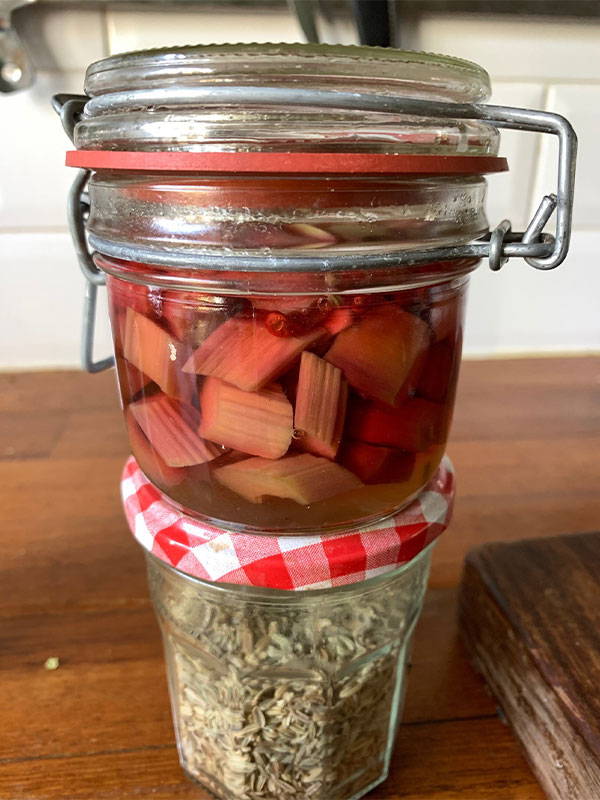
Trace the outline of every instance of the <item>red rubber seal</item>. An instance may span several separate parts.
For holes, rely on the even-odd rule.
[[[291,153],[257,152],[236,153],[224,152],[162,152],[87,150],[67,151],[66,166],[91,169],[128,170],[151,172],[160,171],[214,173],[241,173],[362,174],[390,174],[473,175],[507,171],[508,165],[505,158],[493,156],[476,156],[344,153]]]

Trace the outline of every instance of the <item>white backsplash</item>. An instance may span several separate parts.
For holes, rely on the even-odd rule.
[[[228,12],[178,11],[169,10],[83,9],[40,4],[18,12],[19,28],[39,69],[33,88],[11,96],[0,96],[0,259],[2,274],[2,313],[0,317],[0,369],[78,366],[82,281],[67,232],[65,210],[67,190],[73,176],[62,164],[69,144],[49,103],[53,92],[81,92],[85,64],[110,53],[146,47],[218,41],[292,41],[301,39],[296,19],[283,11],[256,14]],[[597,147],[600,119],[600,23],[593,21],[524,20],[440,14],[427,16],[410,28],[410,47],[462,56],[479,62],[490,71],[494,86],[492,102],[559,111],[572,119],[581,140],[573,246],[567,262],[554,273],[537,273],[522,262],[509,263],[499,274],[491,274],[484,265],[473,275],[464,353],[476,356],[522,353],[600,351],[600,198],[600,155]],[[510,159],[511,173],[490,179],[488,214],[492,225],[507,217],[521,230],[542,194],[554,190],[555,147],[548,137],[510,132],[504,135],[501,152]],[[101,299],[97,357],[105,355],[109,346],[105,301]],[[351,29],[331,34],[347,43],[353,39]]]

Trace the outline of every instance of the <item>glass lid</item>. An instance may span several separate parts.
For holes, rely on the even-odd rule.
[[[93,63],[87,70],[85,89],[91,99],[75,131],[76,146],[83,149],[209,151],[428,153],[436,154],[495,155],[499,143],[496,129],[479,121],[426,118],[408,115],[302,105],[263,102],[244,88],[349,92],[457,103],[484,102],[490,95],[489,75],[478,65],[454,57],[373,47],[303,44],[227,44],[168,48],[115,55]],[[208,102],[202,89],[240,87],[240,94],[220,102]]]

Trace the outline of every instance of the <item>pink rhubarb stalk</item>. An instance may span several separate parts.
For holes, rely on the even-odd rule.
[[[340,370],[312,353],[304,352],[301,357],[300,370],[296,398],[294,425],[299,435],[297,442],[302,449],[332,459],[336,456],[342,436],[347,400],[347,385]]]
[[[195,390],[194,382],[180,372],[187,353],[182,343],[153,321],[129,308],[126,313],[123,336],[123,354],[126,359],[157,384],[167,395],[189,401]]]
[[[130,409],[126,409],[125,416],[131,448],[139,466],[149,479],[166,489],[171,488],[181,483],[186,478],[186,469],[171,467],[160,457],[138,425],[133,414]]]
[[[199,429],[200,436],[211,441],[245,453],[271,459],[281,458],[287,451],[291,442],[293,430],[293,413],[292,406],[279,385],[272,384],[257,392],[247,392],[213,377],[205,378],[200,395],[201,419]]]
[[[354,315],[351,309],[347,307],[340,307],[332,310],[324,323],[325,328],[329,334],[335,336],[352,325],[354,320]]]
[[[302,336],[279,337],[272,334],[262,325],[251,319],[231,318],[221,325],[196,349],[183,368],[185,372],[211,376],[221,379],[245,391],[253,392],[260,389],[287,370],[300,353],[309,347],[326,333],[323,328],[317,328]]]
[[[218,481],[250,502],[259,503],[269,496],[289,499],[303,505],[308,505],[363,486],[362,482],[350,472],[338,464],[327,459],[304,453],[273,461],[262,458],[252,458],[216,469],[213,474]]]
[[[151,383],[150,379],[142,372],[120,355],[116,355],[115,362],[118,383],[123,403],[126,405],[137,395]]]
[[[196,409],[184,405],[162,394],[158,394],[129,405],[129,410],[156,451],[166,464],[173,467],[182,467],[205,463],[211,461],[223,452],[220,448],[210,442],[203,441],[196,431],[198,416]]]
[[[354,324],[339,333],[325,357],[327,361],[340,368],[348,381],[360,393],[393,405],[396,401],[417,360],[421,359],[430,339],[429,329],[426,323],[414,315],[389,306],[385,306],[369,312]]]
[[[416,454],[382,446],[376,446],[361,442],[348,442],[342,450],[341,459],[342,464],[367,484],[393,483],[407,481],[415,468]]]

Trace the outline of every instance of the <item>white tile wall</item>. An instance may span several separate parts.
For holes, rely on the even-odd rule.
[[[498,272],[492,273],[484,263],[472,276],[467,310],[465,354],[481,356],[499,354],[539,352],[600,351],[600,270],[597,265],[600,251],[600,231],[578,231],[573,238],[570,254],[563,265],[551,272],[540,272],[519,261],[511,261]]]
[[[75,367],[79,365],[79,349],[84,281],[76,262],[69,235],[65,233],[0,233],[0,267],[2,278],[2,313],[0,317],[0,366],[5,369],[48,367]],[[99,320],[96,348],[97,358],[107,355],[111,347],[104,289],[100,289],[98,310]]]
[[[18,34],[27,45],[28,50],[37,69],[48,71],[72,71],[83,72],[89,63],[103,57],[106,51],[106,35],[104,10],[100,8],[64,7],[53,4],[36,3],[35,5],[20,9],[13,15],[13,24]]]
[[[61,92],[82,92],[82,79],[79,73],[39,72],[31,89],[7,95],[0,95],[1,120],[0,129],[0,231],[13,230],[66,229],[66,202],[67,192],[74,176],[73,171],[64,167],[65,152],[71,145],[50,102],[53,94]]]
[[[259,10],[256,14],[241,13],[231,10],[220,12],[187,11],[175,9],[166,13],[162,11],[131,11],[114,8],[107,13],[109,53],[182,44],[201,44],[231,42],[292,42],[303,41],[303,36],[295,18],[291,14]]]
[[[589,18],[584,21],[572,21],[504,15],[453,14],[425,14],[411,30],[410,48],[453,55],[477,62],[487,70],[494,80],[537,81],[563,81],[600,80],[600,20]]]
[[[538,134],[502,130],[499,154],[508,158],[509,172],[488,176],[488,196],[487,209],[490,226],[496,226],[503,218],[509,218],[513,224],[513,230],[524,230],[531,216],[530,202],[532,187],[536,173],[537,158],[542,136]],[[493,84],[493,92],[490,102],[494,104],[530,108],[543,108],[545,89],[541,84],[498,81]]]
[[[600,229],[600,150],[599,146],[600,122],[600,83],[580,85],[558,85],[550,87],[547,103],[547,110],[560,113],[571,121],[579,137],[574,224],[576,228]],[[557,152],[556,142],[549,137],[544,137],[535,189],[536,197],[554,188]],[[598,57],[600,61],[600,42]]]
[[[17,12],[18,28],[28,42],[39,70],[33,89],[0,99],[0,261],[3,289],[0,301],[0,369],[78,365],[83,284],[66,230],[65,197],[73,176],[62,164],[69,143],[49,103],[54,92],[81,92],[86,64],[111,52],[167,44],[229,40],[290,41],[303,39],[294,19],[286,12],[256,15],[220,11],[216,13],[164,10],[154,4],[150,10],[79,8],[40,3]],[[520,352],[600,350],[600,271],[596,265],[600,248],[600,159],[596,145],[600,124],[600,23],[588,20],[581,24],[517,19],[431,15],[411,26],[412,46],[477,59],[492,72],[495,103],[550,108],[571,117],[581,138],[574,242],[567,263],[553,273],[538,273],[521,262],[510,263],[497,275],[482,265],[472,278],[465,350],[471,356]],[[501,152],[509,157],[511,173],[490,178],[489,215],[492,225],[508,215],[516,228],[523,228],[542,193],[554,190],[555,153],[552,141],[529,134],[503,133]],[[322,31],[332,39],[353,42],[353,27],[337,22],[331,30],[322,24]],[[109,348],[108,326],[102,304],[97,356],[104,356]]]

